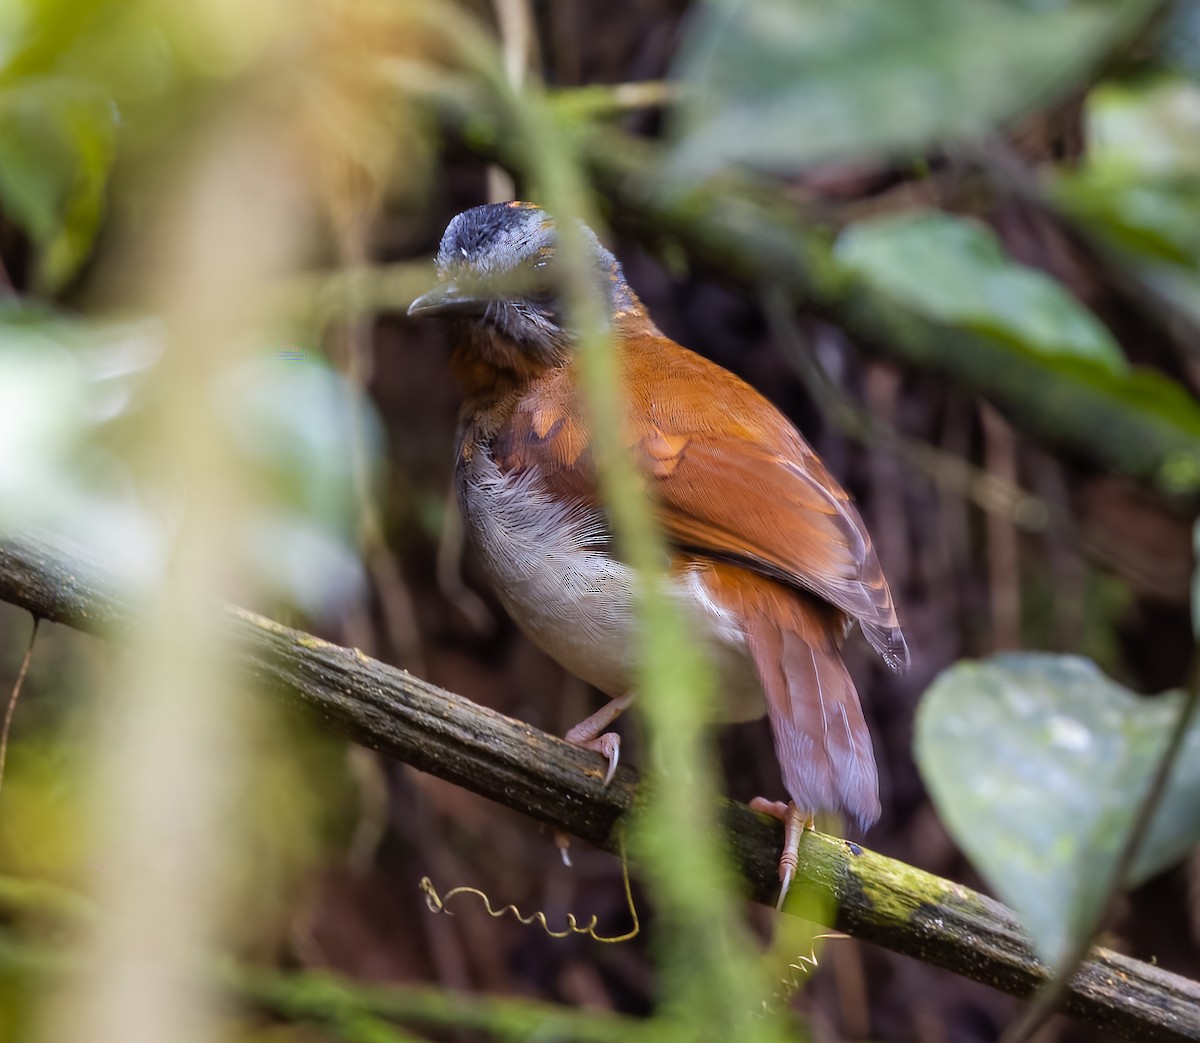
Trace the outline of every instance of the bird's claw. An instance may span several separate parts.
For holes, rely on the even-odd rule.
[[[776,908],[781,910],[797,870],[799,843],[805,829],[815,829],[814,815],[800,811],[792,802],[771,801],[757,796],[749,802],[751,809],[778,819],[784,823],[785,829],[784,842],[779,864],[779,875],[781,886]]]
[[[607,770],[602,784],[607,787],[614,776],[619,762],[621,740],[619,734],[612,732],[607,732],[593,738],[587,739],[573,739],[568,732],[567,739],[584,748],[592,750],[606,757],[608,764]]]
[[[564,866],[571,869],[573,866],[569,851],[570,843],[570,836],[565,832],[557,829],[554,834],[554,842],[559,851]]]

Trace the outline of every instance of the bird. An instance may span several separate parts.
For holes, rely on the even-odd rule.
[[[667,590],[712,662],[718,683],[717,724],[768,717],[788,801],[755,798],[750,806],[784,821],[785,839],[779,865],[781,906],[797,869],[800,838],[819,811],[843,812],[864,831],[880,817],[878,774],[868,727],[841,650],[855,624],[890,668],[905,670],[910,656],[889,587],[861,515],[793,423],[748,382],[664,336],[626,280],[621,264],[586,225],[578,224],[618,367],[622,431],[669,548]],[[565,738],[607,757],[606,785],[617,767],[621,739],[608,727],[635,699],[637,628],[636,576],[616,551],[612,526],[601,497],[579,370],[579,339],[564,305],[558,223],[536,203],[512,201],[475,206],[452,218],[436,252],[436,284],[412,302],[407,315],[445,320],[452,371],[464,393],[457,431],[455,486],[464,524],[484,574],[510,617],[544,652],[609,698],[603,707],[567,732]]]

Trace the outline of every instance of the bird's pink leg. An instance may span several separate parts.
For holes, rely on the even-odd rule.
[[[605,787],[610,783],[618,764],[620,751],[620,737],[617,733],[604,731],[630,704],[634,697],[631,692],[611,700],[602,708],[569,730],[565,736],[566,740],[580,746],[599,752],[608,759],[608,767],[604,780]]]
[[[781,888],[776,910],[781,910],[798,865],[798,853],[799,843],[804,829],[815,829],[814,816],[810,813],[801,812],[792,802],[771,801],[761,797],[756,797],[750,801],[749,805],[751,809],[778,819],[784,823],[785,827],[784,843],[779,864],[779,875],[781,882]]]
[[[617,733],[604,731],[634,699],[632,692],[611,700],[599,710],[569,730],[564,737],[569,742],[597,752],[606,757],[608,764],[603,783],[606,787],[613,778],[619,761],[620,747],[620,737]],[[571,866],[569,851],[570,837],[559,829],[555,834],[554,839],[565,865]]]

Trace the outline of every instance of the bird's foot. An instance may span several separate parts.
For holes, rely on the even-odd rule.
[[[602,784],[607,787],[613,778],[619,762],[621,739],[618,733],[612,732],[606,732],[594,737],[574,734],[579,730],[573,727],[565,736],[566,740],[581,747],[592,750],[601,754],[607,759],[608,767]]]
[[[607,732],[591,738],[576,738],[578,727],[565,734],[566,740],[581,747],[595,751],[606,757],[609,765],[602,784],[607,787],[613,778],[619,761],[621,736],[614,732]],[[572,867],[569,851],[570,838],[564,831],[556,830],[554,841],[559,850],[564,866]]]
[[[602,708],[569,730],[564,737],[568,742],[598,752],[606,758],[608,765],[603,784],[606,788],[613,778],[619,762],[621,739],[616,732],[604,732],[603,729],[612,723],[634,698],[632,692],[611,700]],[[555,841],[565,865],[570,866],[569,847],[569,837],[561,831],[556,831]]]
[[[751,809],[778,819],[784,823],[785,829],[784,842],[779,864],[779,873],[781,887],[776,909],[781,910],[798,865],[798,853],[799,843],[804,830],[815,828],[814,816],[810,813],[802,812],[791,802],[772,801],[761,797],[756,797],[750,801],[749,805]]]
[[[606,787],[614,776],[619,759],[621,737],[616,733],[604,731],[630,703],[634,697],[631,692],[611,700],[601,709],[570,729],[565,736],[566,740],[577,745],[601,753],[608,761],[608,768],[603,783]]]

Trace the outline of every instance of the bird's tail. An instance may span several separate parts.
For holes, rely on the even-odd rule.
[[[841,612],[803,592],[733,566],[714,565],[714,593],[740,619],[764,692],[777,754],[787,792],[800,810],[810,812],[824,810],[845,811],[864,829],[879,818],[878,775],[871,742],[857,692],[840,653],[846,619]]]

